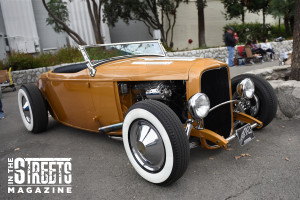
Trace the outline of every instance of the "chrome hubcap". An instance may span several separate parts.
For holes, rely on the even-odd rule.
[[[23,113],[27,122],[30,123],[31,123],[31,119],[30,110],[29,103],[23,95],[22,100],[22,107]]]
[[[134,157],[141,167],[152,172],[156,172],[160,170],[163,166],[165,162],[165,148],[161,137],[159,133],[155,127],[149,122],[145,120],[137,120],[132,123],[129,132],[129,144]]]

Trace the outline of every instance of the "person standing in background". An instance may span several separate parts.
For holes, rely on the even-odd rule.
[[[1,86],[0,88],[0,119],[3,119],[4,117],[4,113],[2,109],[2,100],[1,102],[2,95]]]
[[[235,66],[234,65],[234,61],[233,56],[234,58],[234,52],[237,40],[238,40],[238,37],[234,38],[233,33],[234,29],[231,27],[230,26],[227,30],[226,34],[225,32],[225,37],[224,39],[226,47],[227,45],[228,53],[228,63],[229,67]]]

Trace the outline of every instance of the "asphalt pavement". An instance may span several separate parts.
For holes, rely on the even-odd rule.
[[[235,139],[227,150],[222,149],[214,150],[207,150],[199,147],[191,150],[191,154],[189,166],[183,177],[172,185],[167,187],[160,187],[145,181],[135,171],[129,162],[121,142],[110,139],[104,135],[79,130],[62,125],[51,118],[46,132],[39,134],[28,133],[21,120],[17,104],[17,92],[4,92],[2,101],[7,118],[0,121],[0,199],[137,199],[257,199],[300,199],[300,120],[293,120],[285,121],[276,119],[265,128],[254,133],[256,138],[242,148]],[[72,194],[8,194],[8,158],[16,158],[18,157],[46,158],[59,157],[72,158]],[[245,68],[232,67],[231,71],[233,75],[240,74],[235,70],[252,70],[251,66],[244,66]]]
[[[249,64],[245,65],[237,66],[230,67],[230,71],[231,77],[233,77],[246,72],[249,71],[253,70],[260,69],[268,67],[277,66],[279,65],[279,61],[277,60],[275,60],[271,62],[258,63],[254,64],[255,65]]]

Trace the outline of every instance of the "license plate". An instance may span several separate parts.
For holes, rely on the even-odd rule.
[[[250,124],[246,124],[246,125],[236,130],[236,135],[238,138],[240,145],[243,146],[249,142],[253,139],[254,139],[254,134],[252,129],[251,128]]]

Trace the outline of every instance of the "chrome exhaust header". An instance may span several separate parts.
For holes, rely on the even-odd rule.
[[[101,127],[98,129],[100,133],[107,134],[107,133],[121,129],[122,129],[123,123],[118,123],[116,124],[109,125],[107,126]]]

